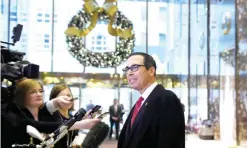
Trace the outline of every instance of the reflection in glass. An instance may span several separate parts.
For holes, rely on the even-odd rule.
[[[166,46],[170,38],[173,38],[173,35],[168,32],[169,28],[170,28],[169,24],[170,22],[168,21],[170,17],[174,17],[171,14],[170,16],[168,11],[171,5],[175,5],[172,3],[169,4],[165,2],[149,2],[148,5],[148,52],[154,59],[156,61],[157,69],[156,74],[161,74],[165,73],[166,69],[165,61],[169,60],[165,57],[168,57],[168,55],[164,53],[166,52],[164,51],[169,50],[169,46]]]
[[[234,129],[235,121],[235,106],[232,104],[235,104],[234,100],[235,92],[234,68],[228,65],[221,57],[221,53],[230,48],[235,46],[235,32],[233,28],[235,27],[233,23],[231,23],[231,31],[226,31],[226,28],[229,27],[229,21],[233,22],[234,18],[234,2],[231,2],[231,4],[224,2],[220,4],[212,5],[211,16],[214,15],[211,21],[212,26],[210,31],[211,33],[210,46],[210,73],[210,77],[209,81],[210,85],[210,94],[212,99],[209,100],[209,104],[210,106],[209,111],[211,116],[215,116],[214,121],[215,119],[215,132],[216,138],[225,141],[230,145],[234,145],[234,135],[233,135],[235,128]],[[214,77],[216,73],[219,77]],[[217,93],[217,96],[212,96]],[[219,86],[219,92],[217,90]]]
[[[191,35],[190,46],[191,44],[190,51],[190,63],[191,61],[190,70],[190,106],[190,115],[191,123],[198,124],[203,120],[208,119],[207,104],[207,77],[206,78],[207,70],[206,64],[207,54],[207,46],[206,42],[207,38],[206,39],[207,33],[207,20],[206,1],[198,1],[196,2],[191,4],[191,16],[190,31]]]
[[[133,24],[136,41],[135,42],[134,52],[146,52],[146,20],[147,16],[146,13],[147,9],[146,2],[144,1],[134,1],[118,0],[118,8]],[[122,70],[125,66],[126,63],[125,62],[123,63],[117,67],[117,73],[118,73],[122,74]],[[134,11],[129,11],[131,10],[136,10]]]
[[[235,64],[237,69],[237,82],[236,86],[237,90],[237,102],[238,111],[237,109],[238,117],[238,130],[239,128],[238,138],[240,145],[244,147],[247,147],[247,2],[243,0],[237,0],[237,5],[238,3],[237,10],[236,9],[238,18],[237,20],[239,24],[238,25],[237,31],[238,35],[237,41],[238,47],[237,60],[237,64]]]
[[[121,11],[133,24],[135,34],[135,38],[136,38],[134,51],[137,52],[145,52],[146,50],[146,34],[147,36],[146,27],[146,23],[147,17],[146,13],[147,9],[146,2],[144,1],[134,1],[118,0],[118,7],[119,11]],[[134,10],[135,11],[130,11],[130,10]]]
[[[82,1],[80,0],[74,0],[72,4],[70,0],[58,0],[60,1],[55,1],[54,6],[54,34],[53,61],[53,71],[56,72],[83,72],[83,65],[80,64],[68,51],[65,35],[64,33],[68,26],[68,24],[73,16],[77,14],[77,12],[81,9],[82,5]]]
[[[191,117],[191,123],[198,124],[203,120],[208,119],[208,113],[207,98],[208,100],[207,94],[209,90],[207,88],[207,53],[207,16],[206,1],[202,0],[203,1],[197,1],[191,4],[191,14],[190,33],[191,37],[190,44],[190,79],[190,105],[191,111],[190,109]]]
[[[12,28],[18,24],[22,24],[23,26],[22,34],[20,40],[15,47],[11,47],[11,49],[15,49],[27,53],[25,59],[33,63],[40,65],[40,71],[51,71],[51,51],[52,47],[51,46],[52,40],[51,36],[52,8],[52,2],[49,0],[40,1],[34,0],[33,1],[27,0],[12,0],[10,8],[10,27],[9,32],[10,38],[12,35]]]
[[[8,22],[9,24],[8,19],[8,13],[9,9],[8,7],[9,3],[8,5],[9,1],[8,0],[4,0],[0,2],[0,7],[1,5],[0,11],[1,9],[0,16],[0,20],[1,24],[0,31],[0,40],[2,41],[9,42],[8,39]],[[3,45],[7,47],[9,46],[5,45]]]

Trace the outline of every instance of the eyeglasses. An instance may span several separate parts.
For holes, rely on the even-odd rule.
[[[30,91],[29,94],[32,95],[40,93],[42,94],[44,91],[45,90],[32,90],[34,91]]]
[[[139,68],[141,66],[146,66],[144,65],[135,64],[129,67],[128,66],[126,67],[122,70],[124,74],[127,74],[128,71],[131,70],[131,72],[136,72]]]

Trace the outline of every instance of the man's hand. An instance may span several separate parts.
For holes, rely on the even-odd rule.
[[[117,121],[119,119],[116,117],[112,117],[113,120]]]

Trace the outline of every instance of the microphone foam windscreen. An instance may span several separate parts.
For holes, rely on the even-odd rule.
[[[75,113],[75,115],[74,116],[76,121],[78,121],[82,119],[85,115],[87,111],[85,109],[81,108]]]
[[[100,144],[104,141],[108,134],[109,130],[109,126],[103,122],[100,122],[94,126],[88,133],[85,138],[82,144],[82,148],[98,148]]]

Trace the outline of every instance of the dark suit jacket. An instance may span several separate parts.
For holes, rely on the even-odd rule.
[[[131,128],[130,129],[130,124],[133,111],[133,107],[122,129],[119,139],[118,144],[118,148],[185,148],[185,126],[184,115],[182,107],[180,101],[177,97],[172,91],[167,90],[166,91],[162,85],[157,85],[145,101],[142,106]]]
[[[115,110],[114,105],[112,105],[111,107],[110,105],[109,112],[110,116],[110,120],[112,120],[111,116],[112,117],[118,117],[118,121],[120,121],[121,120],[122,108],[120,105],[118,105],[116,113]]]

